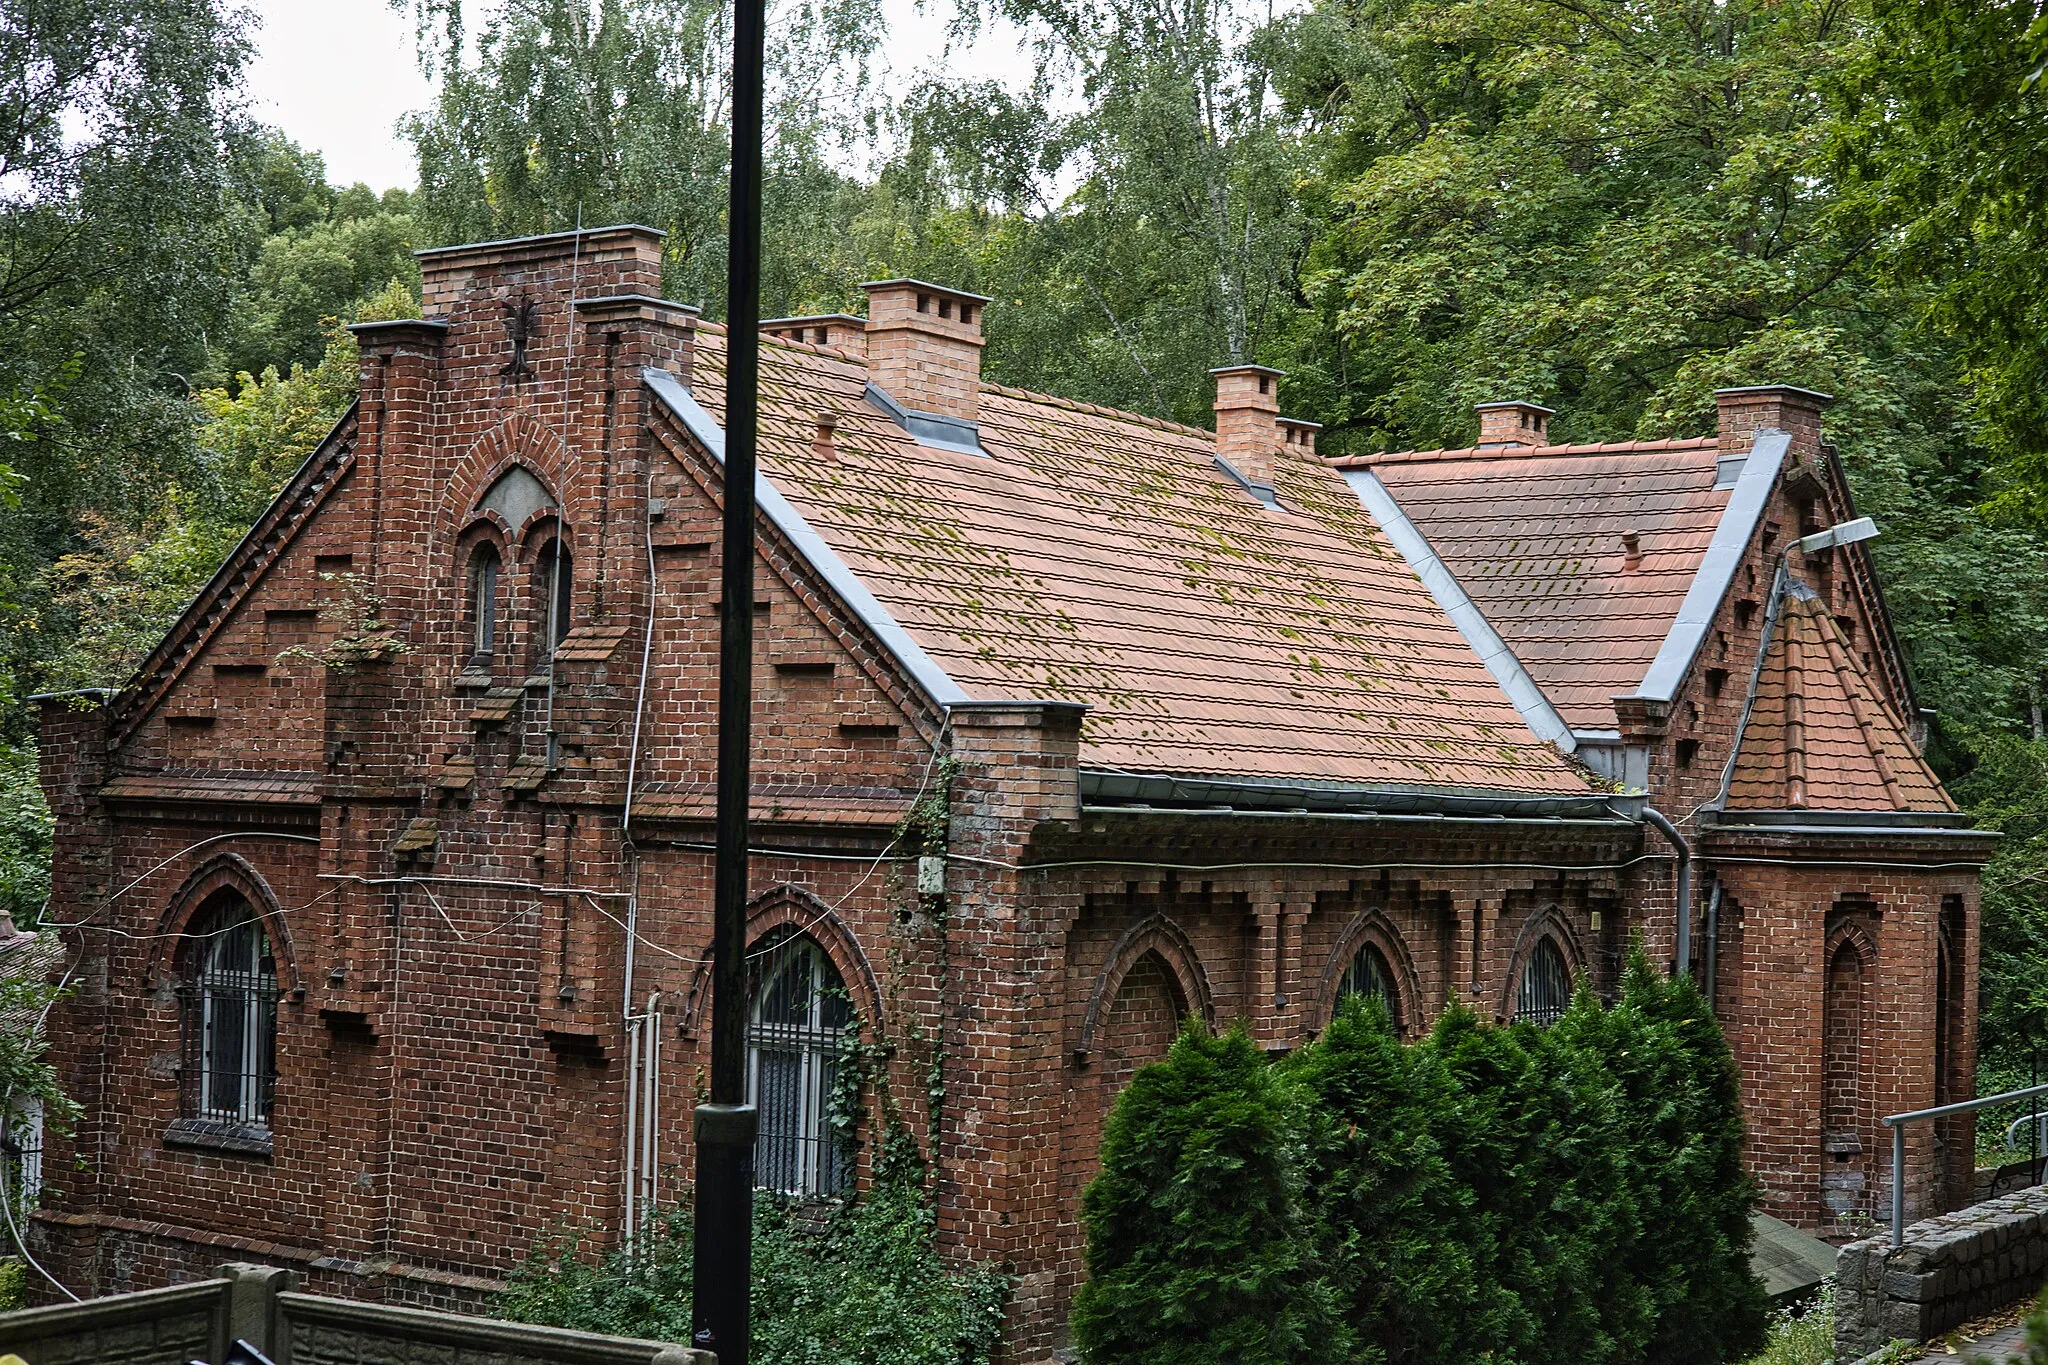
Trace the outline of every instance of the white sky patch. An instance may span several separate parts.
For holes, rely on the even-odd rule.
[[[410,147],[395,129],[398,119],[433,102],[433,86],[418,72],[411,16],[393,11],[385,0],[246,0],[260,24],[247,83],[254,116],[324,156],[330,181],[344,186],[360,181],[377,190],[414,185],[417,171]],[[994,26],[969,46],[946,52],[946,28],[954,10],[949,0],[883,0],[890,35],[883,54],[888,73],[882,89],[898,96],[929,70],[965,80],[997,80],[1015,91],[1027,87],[1035,74],[1033,55],[1021,34],[1005,25]],[[466,21],[471,36],[482,31],[492,6],[473,7]]]

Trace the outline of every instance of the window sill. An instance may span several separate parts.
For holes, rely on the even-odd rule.
[[[273,1156],[273,1134],[267,1126],[220,1119],[181,1118],[173,1121],[165,1131],[163,1139],[167,1146],[205,1149],[268,1159]]]

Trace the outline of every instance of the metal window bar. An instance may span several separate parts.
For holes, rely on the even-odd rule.
[[[1880,1122],[1892,1130],[1891,1213],[1891,1245],[1895,1249],[1903,1244],[1905,1129],[1910,1123],[1968,1113],[1999,1104],[2038,1099],[2048,1095],[2048,1085],[2038,1085],[1946,1105],[1883,1117]]]
[[[1384,956],[1377,947],[1367,944],[1359,950],[1340,979],[1338,990],[1340,998],[1344,995],[1355,994],[1379,997],[1386,1005],[1391,1014],[1396,1008],[1396,999],[1392,984],[1392,974]]]
[[[757,951],[751,962],[748,1038],[748,1100],[760,1113],[755,1162],[757,1187],[799,1197],[830,1197],[841,1193],[851,1184],[852,1162],[830,1123],[829,1105],[837,1075],[837,1047],[853,1015],[839,976],[815,941],[792,934]]]
[[[1540,939],[1530,955],[1518,987],[1516,1018],[1543,1027],[1548,1027],[1562,1017],[1569,1007],[1572,994],[1572,982],[1561,953],[1549,938]]]
[[[38,1099],[17,1106],[0,1127],[4,1142],[0,1142],[0,1198],[6,1198],[18,1213],[25,1213],[35,1206],[42,1191],[43,1177],[44,1132],[42,1106]]]
[[[187,977],[181,988],[183,1025],[181,1083],[184,1117],[241,1125],[268,1126],[275,1088],[275,1044],[278,991],[274,960],[260,922],[245,902],[215,916],[187,947]]]

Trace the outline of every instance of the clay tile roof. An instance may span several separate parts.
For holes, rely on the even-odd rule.
[[[54,932],[18,932],[9,917],[0,916],[0,976],[35,982],[53,982],[61,976],[69,951]],[[29,1037],[42,1021],[40,1009],[23,1007],[0,1010],[0,1033],[18,1039]]]
[[[1717,448],[1713,438],[1586,445],[1388,453],[1331,460],[1335,468],[1368,468],[1380,479],[1568,724],[1575,728],[1612,729],[1618,724],[1610,698],[1635,691],[1670,631],[1728,501],[1729,489],[1715,489]],[[1635,567],[1623,538],[1636,533]]]
[[[1097,768],[1543,794],[1584,794],[1587,784],[1530,732],[1474,654],[1335,472],[1310,458],[1280,458],[1278,511],[1267,511],[1217,466],[1209,432],[991,385],[980,391],[980,439],[992,458],[923,447],[863,398],[867,371],[818,348],[763,345],[760,461],[765,475],[915,641],[973,699],[1064,698],[1088,704],[1082,763]],[[708,328],[699,333],[694,395],[722,421],[724,337]],[[818,411],[837,412],[833,459],[812,453]]]
[[[1832,617],[1818,599],[1787,598],[1767,657],[1730,790],[1730,808],[1953,812],[1956,808],[1908,736],[1907,726],[1853,660]]]

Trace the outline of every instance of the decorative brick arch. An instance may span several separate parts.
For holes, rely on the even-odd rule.
[[[1575,933],[1560,906],[1553,902],[1532,913],[1524,923],[1517,937],[1498,999],[1496,1018],[1506,1020],[1514,1018],[1521,978],[1539,942],[1547,938],[1555,944],[1563,958],[1575,991],[1585,969],[1585,957]]]
[[[562,436],[547,424],[526,413],[516,413],[480,436],[458,460],[444,491],[442,516],[452,531],[468,524],[479,501],[500,477],[514,465],[523,465],[539,480],[559,506],[569,470],[571,453]]]
[[[761,894],[748,904],[747,941],[750,947],[772,931],[789,926],[818,944],[854,997],[855,1008],[872,1029],[880,1020],[882,993],[868,958],[844,920],[812,892],[791,884],[783,884]],[[703,1024],[702,1011],[711,994],[712,947],[707,944],[697,960],[679,1029],[685,1036],[694,1038]]]
[[[1153,913],[1126,930],[1113,947],[1091,993],[1073,1055],[1074,1064],[1085,1065],[1095,1049],[1097,1030],[1130,971],[1149,953],[1161,960],[1179,997],[1176,1003],[1184,1014],[1197,1014],[1213,1027],[1213,1007],[1208,982],[1192,940],[1181,927],[1163,913]]]
[[[281,990],[294,993],[304,990],[284,910],[262,874],[242,856],[223,851],[204,861],[186,877],[158,917],[147,975],[149,980],[161,979],[167,962],[174,962],[186,940],[184,936],[193,918],[225,892],[232,891],[244,899],[256,913],[271,944]]]
[[[1325,1025],[1333,1019],[1339,1002],[1337,992],[1343,975],[1356,955],[1368,945],[1377,948],[1395,973],[1397,998],[1389,1003],[1397,1030],[1405,1034],[1420,1021],[1421,988],[1419,974],[1399,930],[1382,906],[1370,906],[1356,914],[1341,933],[1324,966],[1315,1017]]]

